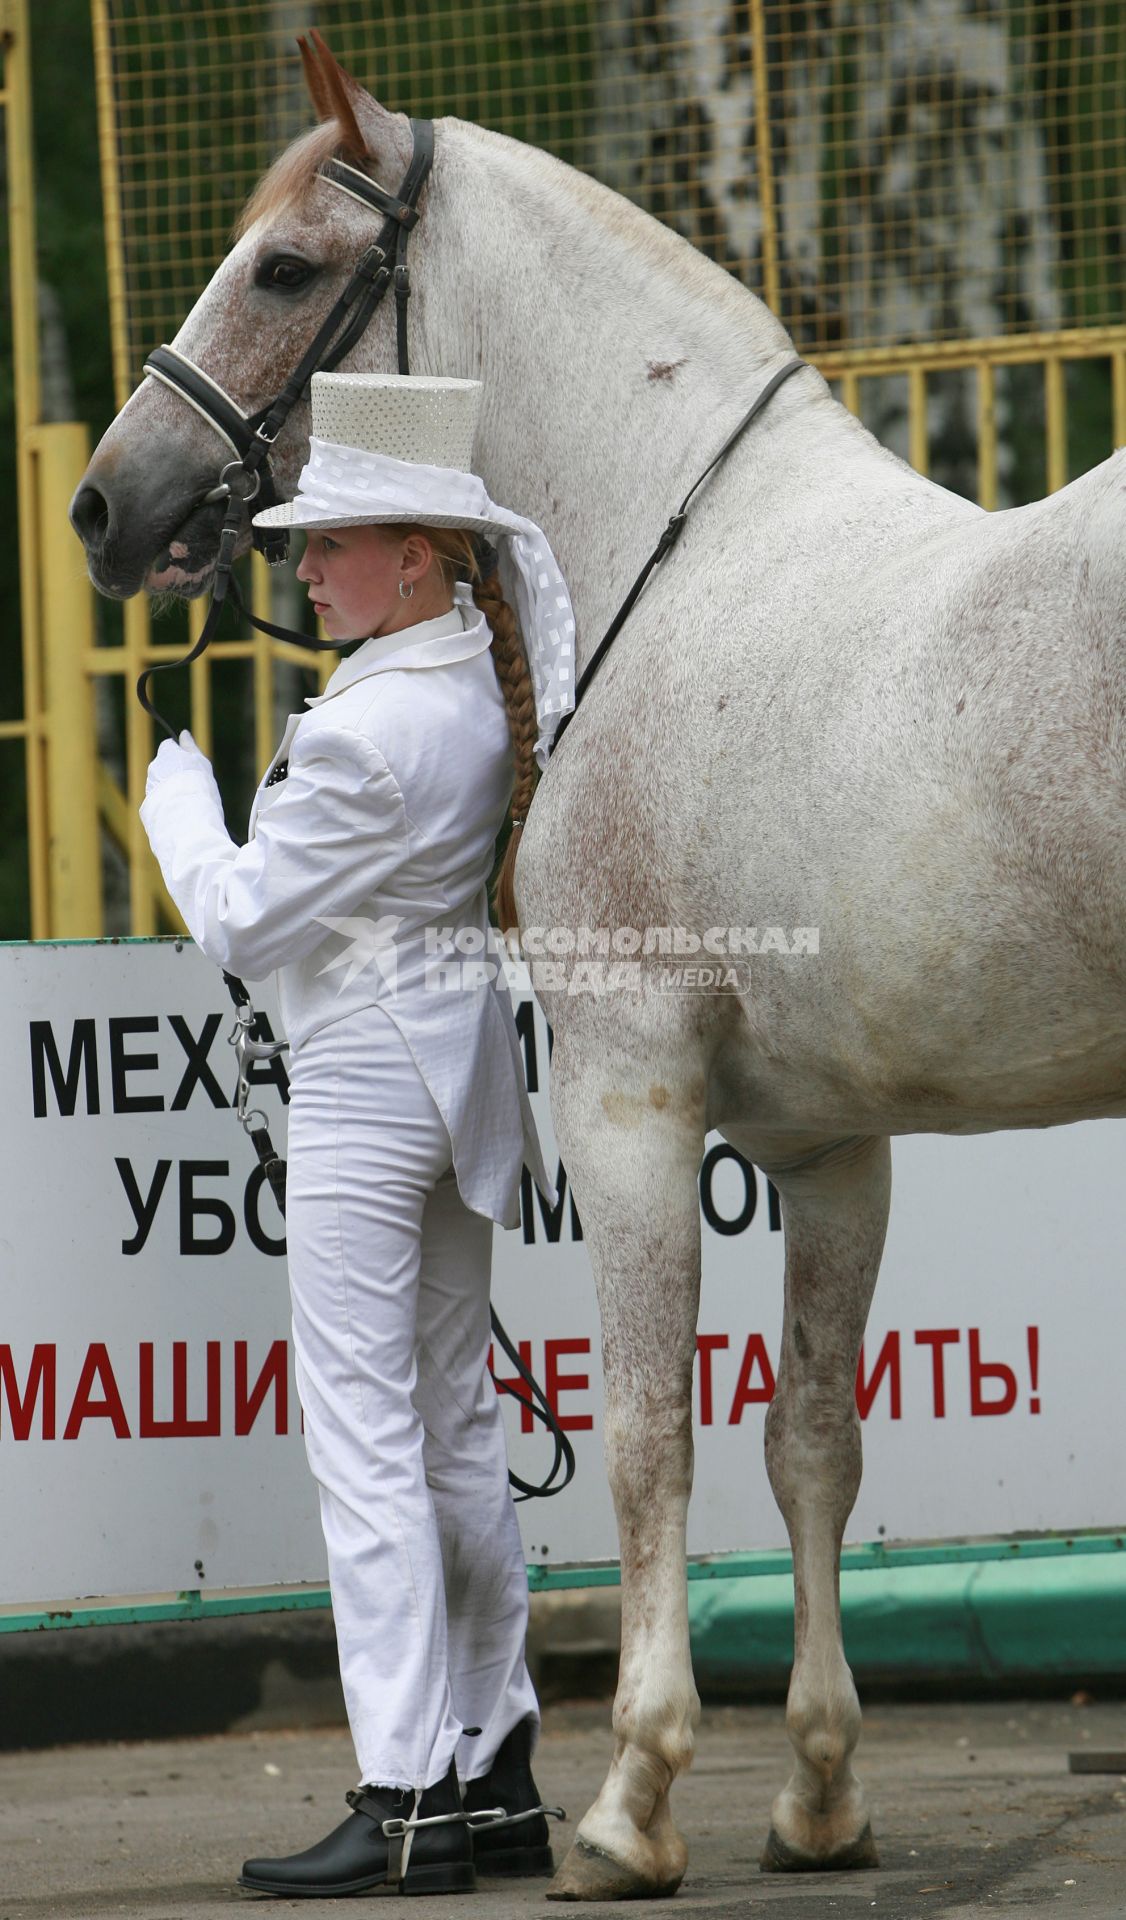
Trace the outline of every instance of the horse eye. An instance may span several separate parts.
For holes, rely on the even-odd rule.
[[[296,291],[306,286],[315,276],[317,269],[304,260],[291,256],[273,256],[263,261],[256,271],[255,279],[257,286],[286,291]]]

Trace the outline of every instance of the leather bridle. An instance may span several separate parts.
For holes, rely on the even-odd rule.
[[[410,277],[406,255],[409,236],[420,216],[418,202],[434,158],[433,122],[411,119],[413,155],[398,192],[393,195],[356,168],[334,158],[323,163],[318,177],[385,217],[377,239],[359,258],[345,287],[277,397],[253,415],[247,415],[212,377],[172,346],[162,344],[149,355],[143,370],[180,396],[222,436],[234,457],[221,468],[216,484],[202,495],[195,506],[227,501],[220,535],[210,609],[198,641],[183,657],[150,665],[138,676],[137,693],[143,707],[171,739],[176,735],[148,698],[146,683],[152,673],[196,660],[214,636],[223,604],[229,596],[258,630],[311,647],[335,650],[338,643],[319,641],[260,620],[245,609],[231,570],[245,511],[253,500],[260,510],[280,504],[269,458],[282,428],[316,372],[331,371],[359,341],[390,286],[395,292],[398,365],[400,374],[409,374],[407,323]],[[251,523],[252,542],[271,566],[282,563],[289,553],[287,528],[258,528]]]

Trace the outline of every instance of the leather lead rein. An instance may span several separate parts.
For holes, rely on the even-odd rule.
[[[693,497],[714,469],[722,462],[757,416],[762,412],[780,386],[808,363],[798,356],[786,363],[769,381],[715,456],[694,483],[666,527],[576,684],[574,706],[560,718],[548,751],[550,758],[576,711],[587,687],[639,598],[655,566],[665,559],[680,538]]]

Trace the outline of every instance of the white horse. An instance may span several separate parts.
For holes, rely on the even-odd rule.
[[[791,378],[701,494],[678,549],[656,575],[594,681],[536,796],[517,867],[517,901],[525,927],[819,928],[819,951],[746,957],[740,992],[659,992],[665,957],[644,959],[640,987],[601,994],[550,990],[552,1114],[596,1274],[602,1316],[606,1455],[621,1536],[623,1642],[611,1770],[551,1889],[556,1897],[594,1899],[667,1893],[680,1882],[688,1856],[668,1806],[672,1780],[691,1759],[698,1704],[689,1660],[684,1521],[692,1476],[691,1394],[700,1258],[697,1176],[706,1130],[715,1127],[778,1186],[786,1239],[785,1325],[766,1442],[768,1473],[794,1547],[795,1659],[786,1713],[795,1769],[774,1804],[764,1867],[819,1868],[875,1864],[868,1814],[852,1763],[861,1717],[839,1630],[838,1553],[862,1469],[854,1374],[888,1219],[891,1134],[1042,1126],[1126,1112],[1126,462],[1118,455],[1045,502],[991,516],[929,483],[881,448],[809,368]],[[644,213],[552,157],[450,118],[436,123],[436,160],[411,248],[410,368],[485,382],[478,464],[492,492],[543,523],[574,591],[582,664],[685,490],[793,347],[781,325],[753,295]],[[186,321],[175,343],[252,411],[272,396],[374,231],[373,214],[317,179],[317,164],[337,150],[393,188],[411,159],[409,124],[336,73],[334,121],[298,140],[257,190],[248,225]],[[104,436],[73,509],[101,589],[202,591],[211,575],[218,508],[192,508],[225,456],[213,432],[181,400],[147,379]],[[390,300],[346,364],[387,371],[397,365]],[[292,493],[309,429],[302,409],[279,442],[278,479]],[[279,258],[313,269],[297,291],[277,286]]]

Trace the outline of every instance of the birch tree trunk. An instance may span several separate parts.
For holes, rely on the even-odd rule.
[[[807,350],[983,336],[1060,324],[1055,281],[1057,254],[1043,138],[1028,88],[1025,45],[1013,37],[1004,0],[967,12],[962,0],[844,0],[837,6],[763,0],[772,170],[780,260],[780,315]],[[762,204],[751,10],[746,0],[648,0],[643,13],[628,0],[605,0],[599,112],[592,166],[599,177],[643,204],[760,292],[762,288]],[[932,385],[928,423],[933,475],[970,495],[976,487],[975,402],[971,376],[947,375]],[[906,379],[864,381],[864,417],[882,441],[907,455]],[[1002,495],[1005,489],[1004,396],[999,395]]]

